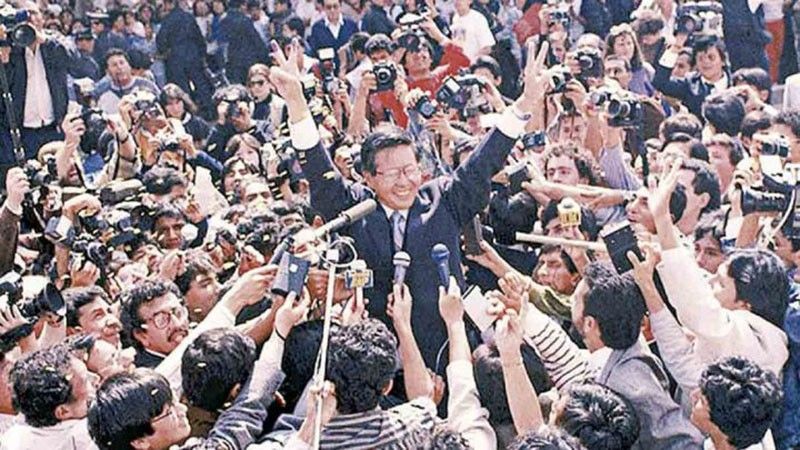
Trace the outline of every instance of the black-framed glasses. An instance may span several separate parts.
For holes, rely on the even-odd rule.
[[[419,175],[421,171],[418,164],[412,164],[414,165],[409,165],[403,168],[399,168],[391,169],[384,171],[376,171],[376,175],[377,174],[383,177],[388,181],[398,180],[402,174],[403,175],[409,178]]]
[[[175,306],[167,310],[158,312],[144,321],[147,322],[152,322],[156,329],[162,330],[166,328],[174,317],[177,321],[185,319],[188,315],[188,310],[185,305],[178,305],[180,306]]]

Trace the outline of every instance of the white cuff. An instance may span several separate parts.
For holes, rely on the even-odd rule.
[[[316,146],[320,140],[319,132],[312,115],[309,114],[306,118],[296,123],[289,123],[290,133],[293,148],[299,151],[308,150]]]
[[[513,139],[516,139],[523,134],[527,121],[519,117],[514,111],[514,104],[505,108],[497,123],[497,129],[506,136]]]
[[[674,52],[669,49],[667,49],[659,60],[658,64],[664,67],[669,68],[673,68],[677,61],[679,54]]]

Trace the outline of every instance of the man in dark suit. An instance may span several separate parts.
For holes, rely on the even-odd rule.
[[[206,53],[206,42],[193,16],[179,7],[177,0],[166,0],[163,7],[169,12],[162,22],[161,27],[156,37],[157,50],[166,57],[165,64],[167,81],[176,84],[192,96],[193,100],[198,103],[203,111],[208,112],[213,108],[211,97],[213,90],[204,70],[204,60]]]
[[[0,47],[0,59],[4,64],[13,101],[13,113],[20,131],[27,158],[33,158],[43,144],[64,138],[58,128],[67,113],[67,72],[70,65],[67,49],[56,39],[43,33],[44,18],[36,3],[28,2],[25,6],[29,16],[28,24],[36,31],[36,37],[33,43],[26,47],[14,46],[9,48],[4,28],[0,34],[0,40],[6,42],[5,47]],[[7,129],[7,119],[3,117],[0,127]]]
[[[387,0],[372,0],[369,9],[364,15],[361,22],[361,30],[371,35],[382,34],[391,36],[397,25],[394,21],[387,13],[386,7],[392,5],[392,2]]]
[[[679,100],[696,116],[702,118],[702,106],[704,99],[712,93],[719,92],[731,86],[731,81],[727,71],[727,55],[724,42],[713,36],[708,36],[697,39],[693,46],[692,65],[697,69],[684,77],[672,77],[671,72],[687,39],[687,34],[677,34],[675,42],[666,50],[656,65],[655,73],[652,84],[658,90],[668,96]]]
[[[227,56],[226,73],[230,83],[245,84],[249,67],[256,63],[267,63],[268,49],[261,39],[253,24],[252,20],[246,14],[245,2],[241,0],[231,0],[229,4],[229,10],[220,25],[221,29],[222,39],[227,45]]]
[[[336,55],[334,60],[337,68],[339,63],[338,58],[338,49],[348,43],[351,36],[358,31],[358,25],[352,20],[343,16],[341,12],[341,4],[340,0],[318,0],[318,3],[324,7],[325,17],[319,20],[313,24],[311,32],[308,38],[308,44],[311,56],[316,57],[319,49],[326,48],[330,48],[334,49]]]
[[[464,279],[461,268],[460,229],[488,203],[492,176],[503,168],[509,153],[530,117],[532,106],[541,104],[544,91],[535,87],[544,83],[543,64],[548,45],[544,45],[538,57],[529,59],[524,93],[514,104],[505,110],[497,128],[490,132],[465,164],[458,168],[452,176],[440,177],[423,184],[418,151],[408,134],[397,128],[376,131],[368,137],[362,147],[363,172],[365,183],[347,184],[335,168],[326,150],[320,142],[318,132],[303,95],[294,58],[299,49],[294,46],[287,64],[282,54],[273,55],[282,63],[271,71],[271,81],[287,104],[292,141],[310,184],[311,205],[328,220],[334,218],[340,211],[368,198],[375,198],[380,204],[375,211],[345,229],[344,233],[353,237],[358,254],[374,272],[374,287],[364,293],[370,300],[368,307],[371,315],[391,324],[386,314],[387,297],[392,289],[393,265],[392,260],[395,252],[403,250],[411,256],[412,261],[405,278],[414,299],[412,323],[423,357],[429,367],[436,367],[437,355],[447,336],[444,324],[437,313],[438,285],[435,265],[430,256],[432,247],[439,242],[445,244],[451,252],[449,263],[450,271],[463,287]]]

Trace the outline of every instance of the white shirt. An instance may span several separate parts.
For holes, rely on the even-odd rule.
[[[728,88],[728,78],[727,74],[723,73],[723,75],[717,82],[712,82],[704,77],[701,77],[701,79],[704,83],[712,85],[712,93],[722,92]]]
[[[336,23],[330,22],[326,15],[325,22],[326,27],[331,31],[334,38],[338,40],[339,33],[344,22],[343,18],[340,14],[339,19]]]
[[[0,450],[97,450],[97,446],[93,442],[88,432],[88,427],[86,419],[79,420],[67,420],[50,427],[37,428],[24,423],[14,425],[0,438]]]
[[[775,448],[771,432],[772,431],[768,430],[760,443],[748,447],[744,450],[774,450]],[[703,444],[703,449],[706,450],[716,450],[716,449],[711,439],[707,438]]]
[[[495,45],[495,39],[485,17],[480,13],[472,9],[465,15],[461,17],[457,12],[453,16],[451,29],[455,41],[461,44],[465,55],[469,58],[471,62],[474,62],[480,54],[481,49]]]
[[[381,203],[380,204],[387,216],[391,223],[391,218],[394,213],[396,210],[393,209],[388,207]],[[407,222],[408,215],[409,211],[407,210],[397,210],[406,222]]]
[[[25,57],[27,73],[26,94],[26,99],[24,107],[24,111],[23,126],[29,128],[39,128],[44,126],[53,124],[55,120],[52,101],[41,51],[41,46],[37,46],[34,52],[29,46],[25,50]]]
[[[800,73],[797,73],[786,78],[784,87],[783,98],[783,110],[792,110],[800,108]]]

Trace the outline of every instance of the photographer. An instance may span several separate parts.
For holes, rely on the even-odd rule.
[[[263,144],[272,140],[278,125],[270,120],[254,120],[252,116],[253,108],[253,102],[245,87],[240,85],[231,85],[216,92],[214,96],[219,119],[217,123],[212,127],[207,143],[206,152],[218,161],[224,164],[230,156],[226,152],[227,143],[236,133],[246,133],[251,135]]]
[[[19,231],[19,222],[23,214],[22,205],[26,195],[30,189],[30,185],[26,175],[22,169],[18,168],[11,168],[6,174],[6,179],[5,183],[8,194],[0,209],[0,236],[4,236],[0,241],[0,276],[14,269],[13,268],[17,247]]]
[[[123,97],[131,93],[136,89],[146,89],[156,96],[160,94],[159,88],[152,82],[146,79],[133,75],[128,54],[123,50],[116,48],[111,48],[104,56],[107,76],[97,83],[94,94],[99,108],[106,114],[123,114],[120,110],[120,103]]]
[[[13,113],[19,126],[26,157],[30,159],[35,157],[40,147],[49,142],[61,139],[63,135],[58,127],[67,113],[67,72],[70,65],[67,49],[59,40],[44,33],[44,16],[35,2],[24,2],[24,9],[27,19],[24,23],[18,25],[9,33],[4,26],[0,26],[0,60],[7,75],[13,104]],[[1,127],[5,129],[8,123],[4,117]],[[12,42],[8,40],[9,34],[17,41]]]

